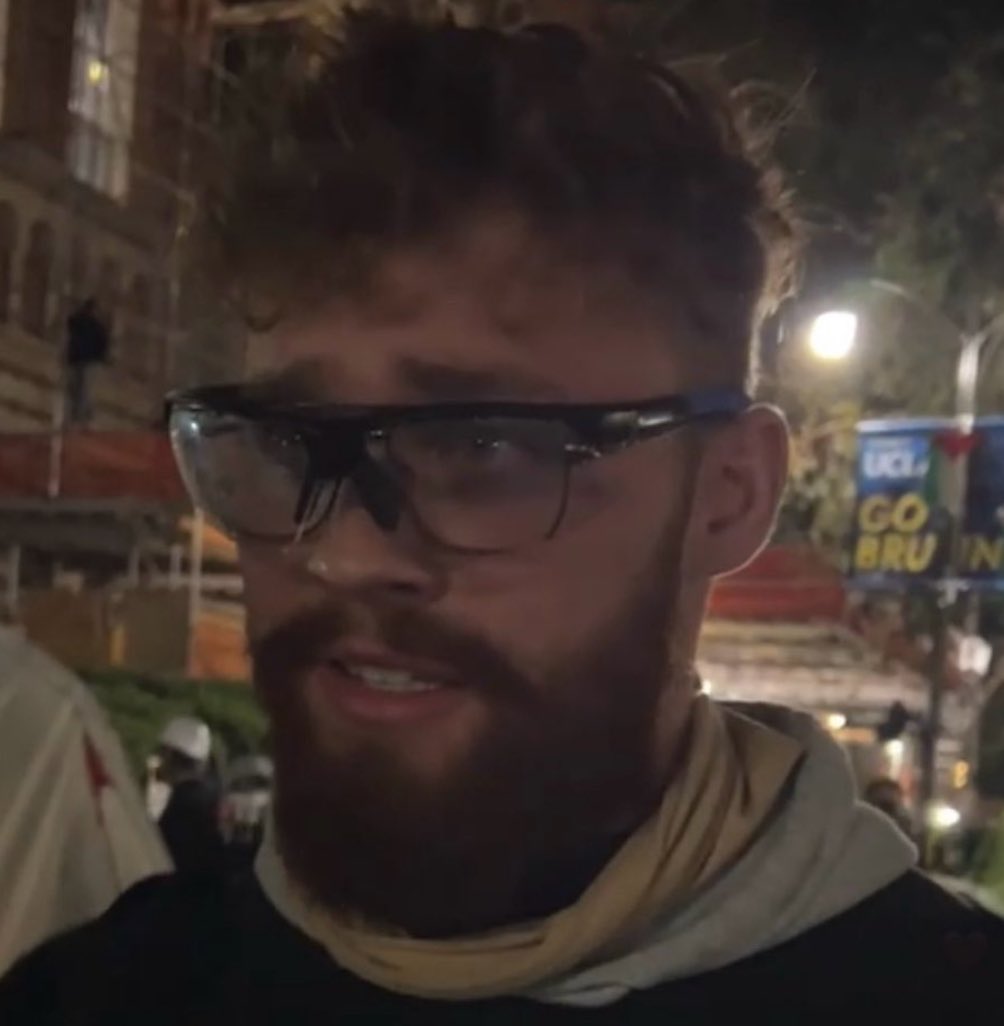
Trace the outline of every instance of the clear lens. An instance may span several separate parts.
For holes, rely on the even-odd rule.
[[[398,425],[389,437],[389,455],[408,488],[412,510],[424,528],[443,543],[458,548],[483,551],[502,550],[546,538],[553,532],[562,514],[566,491],[567,467],[566,447],[572,440],[570,430],[560,422],[513,418],[428,421]]]
[[[556,528],[563,512],[567,488],[568,462],[565,447],[575,439],[562,422],[522,418],[448,419],[399,422],[370,438],[368,456],[395,480],[405,514],[414,518],[427,534],[446,546],[469,551],[502,551],[547,538]],[[330,512],[339,482],[322,482],[310,496],[303,493],[311,466],[310,449],[300,432],[286,424],[200,409],[182,409],[172,416],[172,439],[182,472],[195,502],[231,534],[286,541],[316,528]],[[319,440],[329,449],[347,444],[333,433],[331,439],[312,439],[315,452]],[[367,504],[374,500],[370,488],[346,486]]]
[[[172,440],[184,478],[195,501],[225,529],[233,533],[286,540],[298,531],[297,517],[309,464],[307,447],[297,433],[277,424],[203,410],[180,410],[172,417]],[[325,494],[315,494],[304,508],[302,530],[309,530],[324,517],[330,504]]]

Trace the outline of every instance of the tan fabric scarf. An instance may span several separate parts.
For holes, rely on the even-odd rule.
[[[256,871],[265,893],[282,915],[324,947],[340,966],[384,989],[427,998],[466,1000],[521,992],[608,953],[668,907],[683,900],[732,864],[749,844],[771,810],[803,754],[799,742],[700,696],[696,701],[687,752],[681,772],[668,787],[660,809],[624,845],[575,904],[543,920],[516,925],[485,934],[444,941],[418,940],[335,914],[311,901],[285,871],[271,828],[257,860]]]

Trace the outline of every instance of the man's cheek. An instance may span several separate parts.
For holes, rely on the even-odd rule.
[[[268,633],[275,627],[291,619],[298,611],[307,607],[309,596],[304,595],[304,589],[296,585],[279,558],[250,549],[241,549],[239,563],[244,585],[244,601],[247,619],[247,633],[252,640],[260,638]]]
[[[264,638],[285,619],[281,607],[272,591],[266,587],[258,587],[252,578],[245,575],[244,596],[246,631],[249,640],[253,643]]]
[[[596,585],[588,579],[568,581],[567,572],[541,562],[518,576],[478,575],[458,598],[454,622],[465,631],[481,638],[504,655],[512,667],[526,679],[536,682],[552,676],[577,656],[608,620],[617,601],[609,588]]]

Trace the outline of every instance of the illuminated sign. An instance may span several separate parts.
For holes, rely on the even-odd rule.
[[[852,576],[863,586],[880,587],[949,577],[954,513],[961,510],[959,565],[950,576],[982,587],[1004,587],[1004,417],[980,419],[971,437],[959,435],[951,419],[873,421],[858,425],[857,496],[850,563]],[[968,457],[967,483],[964,496],[960,495],[963,465]]]

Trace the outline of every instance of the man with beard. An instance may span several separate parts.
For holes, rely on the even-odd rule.
[[[239,542],[256,685],[271,718],[276,772],[275,812],[252,877],[234,880],[176,877],[136,888],[99,921],[38,951],[13,971],[0,996],[3,1024],[413,1023],[802,1023],[819,1010],[884,1023],[892,1010],[921,1018],[981,1008],[1004,950],[1001,924],[921,878],[912,846],[883,816],[857,803],[845,758],[809,718],[774,707],[720,707],[702,694],[694,669],[696,640],[710,581],[748,561],[770,533],[786,471],[786,430],[779,414],[746,398],[756,326],[785,271],[791,232],[774,182],[758,168],[726,107],[675,71],[638,58],[613,55],[555,26],[506,33],[359,15],[305,56],[285,91],[272,79],[206,197],[210,263],[255,326],[256,377],[173,397],[170,430],[192,497]]]

